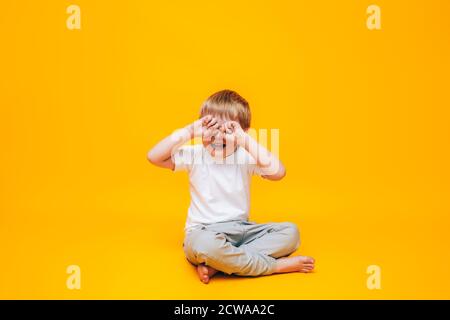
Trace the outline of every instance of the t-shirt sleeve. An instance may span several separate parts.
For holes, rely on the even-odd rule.
[[[174,164],[174,172],[179,171],[187,171],[189,172],[192,168],[194,161],[194,150],[193,146],[182,146],[176,150],[173,154],[172,156],[172,160]]]

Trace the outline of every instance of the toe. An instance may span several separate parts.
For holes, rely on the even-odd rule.
[[[302,268],[303,271],[306,272],[310,272],[315,268],[311,265],[304,265]]]

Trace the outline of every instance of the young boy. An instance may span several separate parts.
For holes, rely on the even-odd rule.
[[[303,256],[287,257],[300,246],[299,232],[295,224],[289,222],[257,224],[248,220],[250,195],[249,194],[251,176],[256,174],[266,179],[276,181],[285,177],[285,169],[280,160],[247,134],[250,124],[251,116],[248,102],[234,91],[222,90],[209,97],[201,108],[200,119],[160,141],[148,154],[148,160],[154,165],[176,171],[185,171],[189,173],[191,201],[185,226],[184,251],[188,261],[197,266],[198,276],[203,283],[208,283],[211,277],[219,271],[229,274],[245,276],[257,276],[290,272],[311,272],[314,268],[314,258]],[[187,142],[200,136],[203,144],[193,145],[183,145]]]

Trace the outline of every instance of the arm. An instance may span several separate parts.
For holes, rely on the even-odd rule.
[[[239,124],[239,123],[231,121],[227,126],[228,134],[234,133],[236,143],[240,146],[244,148],[256,161],[258,166],[263,169],[263,171],[268,173],[263,175],[264,178],[275,181],[280,180],[286,175],[286,171],[284,166],[281,161],[264,147],[258,143],[258,142],[245,132],[242,129]]]
[[[191,134],[190,126],[186,127],[176,131],[159,142],[147,153],[147,159],[153,164],[159,167],[165,168],[169,169],[174,170],[175,165],[172,159],[172,153],[176,151],[179,147],[191,139],[192,135]]]
[[[206,116],[183,128],[175,131],[171,134],[156,144],[147,154],[147,159],[153,164],[159,167],[166,168],[174,170],[175,166],[171,155],[181,146],[193,138],[201,135],[203,126],[214,127],[216,120],[210,116]]]

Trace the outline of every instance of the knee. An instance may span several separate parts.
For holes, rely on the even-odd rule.
[[[289,250],[292,252],[298,249],[300,245],[300,234],[299,229],[296,224],[289,222],[284,222],[286,223],[282,223],[283,229],[283,233],[285,234],[286,238],[286,242]]]
[[[222,242],[225,242],[225,237],[221,234],[216,234],[209,232],[200,231],[191,239],[190,243],[190,247],[192,251],[196,256],[203,255],[208,257],[212,257],[216,256],[219,252]]]

